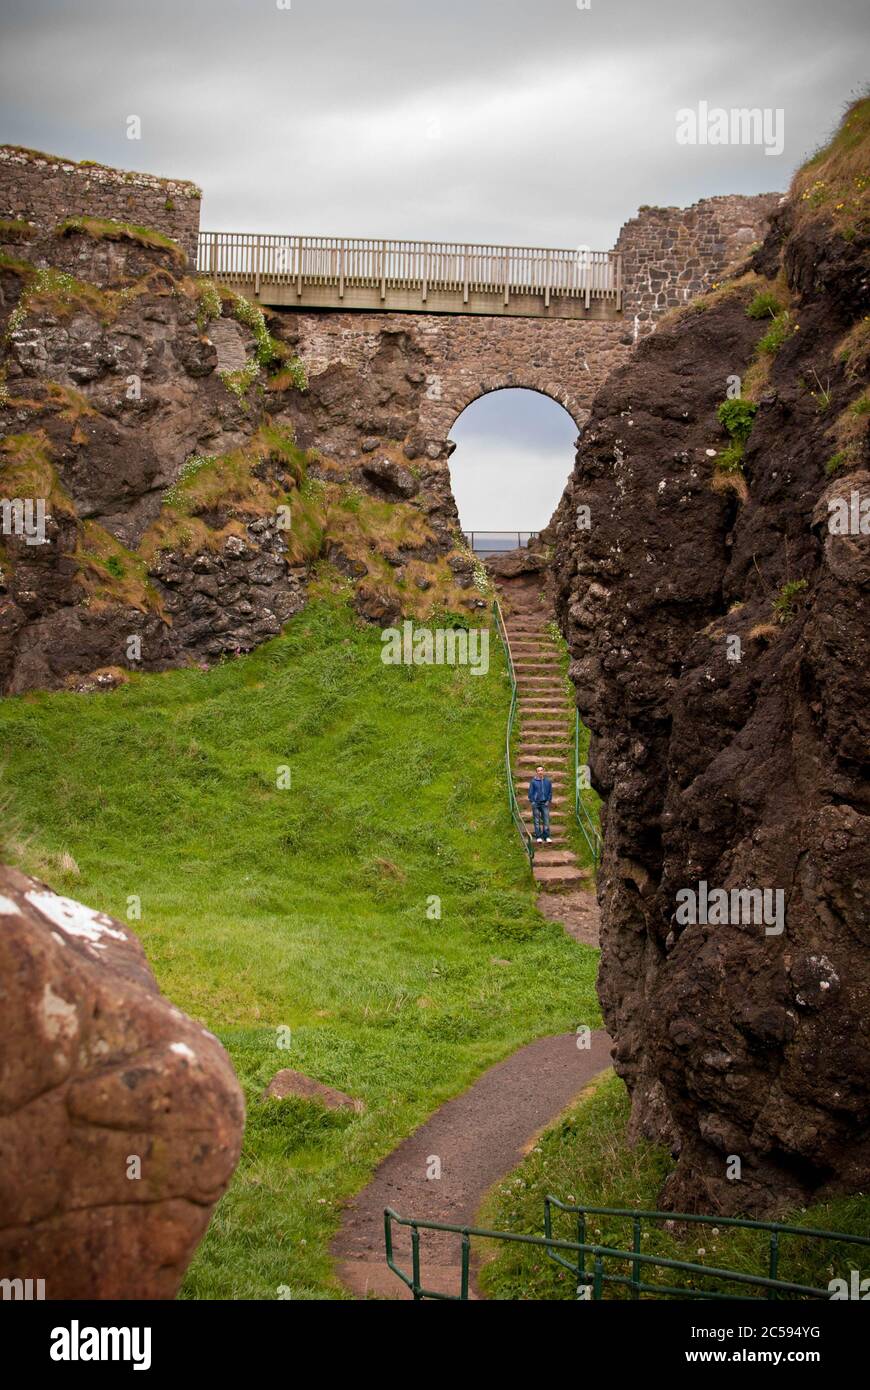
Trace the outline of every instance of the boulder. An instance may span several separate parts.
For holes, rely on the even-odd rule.
[[[548,568],[548,560],[544,554],[524,548],[519,548],[507,552],[487,557],[485,563],[487,571],[492,575],[501,578],[512,578],[525,574],[538,573]]]
[[[363,465],[362,470],[365,477],[385,492],[394,497],[411,498],[420,491],[420,483],[409,470],[393,460],[385,457],[366,461]]]
[[[160,992],[138,939],[126,926],[54,891],[16,870],[0,867],[0,979],[2,983],[0,1070],[0,1278],[44,1278],[47,1299],[172,1299],[239,1158],[244,1121],[243,1096],[227,1054],[213,1035],[170,1003]]]
[[[329,1109],[350,1109],[359,1114],[365,1109],[363,1102],[301,1073],[292,1069],[282,1069],[272,1078],[263,1094],[262,1099],[277,1099],[282,1100],[294,1097],[317,1101]]]

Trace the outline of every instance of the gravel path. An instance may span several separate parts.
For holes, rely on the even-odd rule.
[[[385,1159],[349,1209],[332,1246],[340,1279],[359,1298],[374,1295],[393,1298],[411,1295],[384,1264],[383,1210],[389,1205],[402,1215],[457,1224],[471,1224],[488,1189],[517,1166],[535,1139],[610,1062],[610,1039],[604,1031],[593,1032],[591,1049],[578,1049],[576,1036],[570,1033],[542,1038],[526,1046],[485,1072],[467,1091],[442,1105],[434,1115]],[[433,1232],[421,1233],[421,1268],[424,1285],[440,1291],[459,1292],[459,1237]],[[406,1230],[395,1228],[398,1263],[410,1271],[410,1241]],[[435,1158],[440,1161],[441,1178],[426,1178]]]

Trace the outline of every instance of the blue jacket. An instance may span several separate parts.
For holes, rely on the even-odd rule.
[[[528,792],[528,799],[533,804],[546,804],[550,802],[552,797],[552,784],[549,778],[545,777],[541,779],[533,777],[530,782]]]

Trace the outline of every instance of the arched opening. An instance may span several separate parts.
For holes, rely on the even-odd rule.
[[[561,496],[573,466],[578,427],[568,410],[539,390],[512,387],[493,390],[471,402],[457,418],[450,432],[455,448],[450,459],[451,485],[465,536],[479,555],[493,554],[523,546],[548,524]]]

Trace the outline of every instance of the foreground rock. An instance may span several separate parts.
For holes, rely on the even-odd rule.
[[[263,1095],[263,1099],[277,1099],[282,1100],[294,1097],[317,1101],[329,1109],[350,1109],[359,1114],[364,1110],[364,1103],[335,1088],[331,1087],[292,1069],[282,1069],[272,1078]]]
[[[870,1076],[868,910],[870,816],[866,781],[869,629],[867,533],[835,534],[828,527],[831,500],[868,495],[866,389],[870,248],[829,223],[835,201],[819,215],[798,187],[755,259],[752,272],[645,340],[600,392],[556,520],[558,609],[570,645],[578,707],[593,732],[589,764],[602,797],[605,852],[599,880],[602,940],[601,999],[618,1066],[633,1095],[633,1132],[669,1143],[680,1158],[662,1197],[670,1208],[769,1213],[865,1188],[870,1176]],[[754,413],[739,471],[716,469],[728,440],[716,415],[729,383],[755,376]],[[739,909],[722,923],[700,912],[701,885],[729,890],[758,889],[780,895],[781,914],[762,922]],[[746,312],[761,291],[775,303],[760,319]],[[807,174],[835,187],[840,172],[818,166]],[[691,890],[700,909],[692,920],[683,893]],[[778,309],[775,336],[758,349]]]
[[[0,976],[3,1003],[0,1035],[0,1278],[44,1278],[47,1299],[171,1299],[238,1162],[244,1121],[243,1097],[231,1065],[217,1039],[161,996],[138,939],[116,920],[55,894],[43,884],[12,869],[0,868]]]

